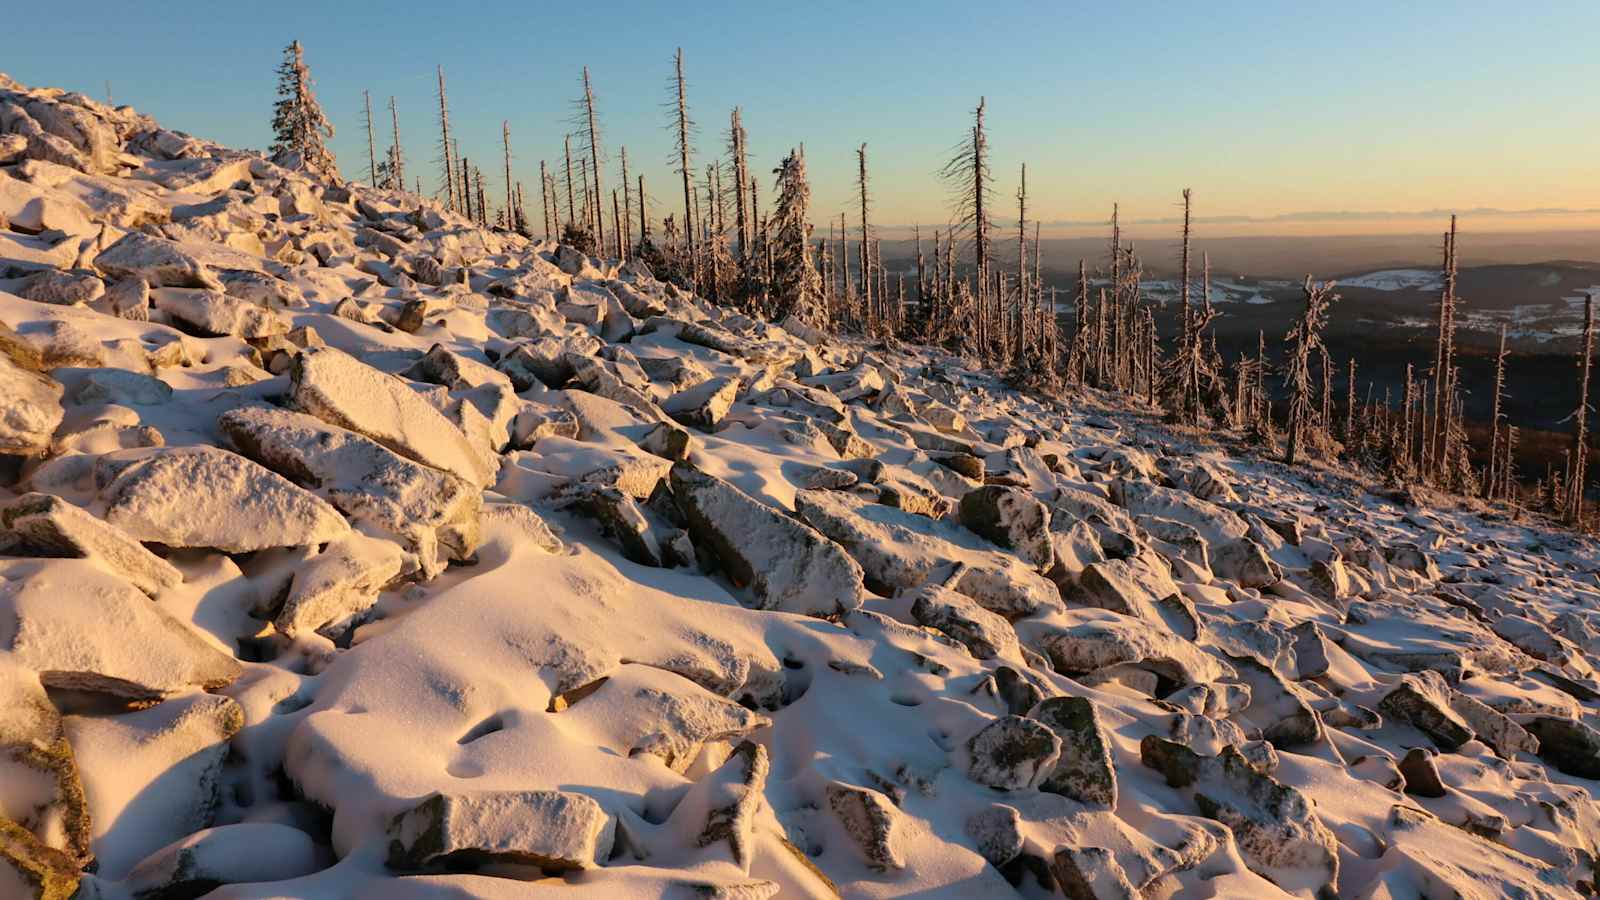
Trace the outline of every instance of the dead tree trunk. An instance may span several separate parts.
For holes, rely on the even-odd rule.
[[[1581,372],[1579,404],[1575,412],[1576,417],[1574,446],[1567,482],[1569,498],[1566,504],[1566,513],[1568,522],[1575,525],[1581,522],[1583,498],[1586,481],[1588,400],[1595,327],[1594,294],[1589,292],[1585,299],[1585,324],[1578,366]]]
[[[374,187],[378,187],[372,120],[372,114],[370,102],[370,92],[364,89],[363,94],[364,101],[369,163],[369,183]]]
[[[604,196],[602,184],[602,168],[599,151],[598,125],[594,105],[594,96],[588,68],[584,65],[583,70],[584,101],[585,115],[589,144],[590,168],[592,172],[596,213],[594,217],[596,244],[596,248],[605,248],[605,239],[603,217],[600,213],[600,205]]]
[[[397,110],[394,97],[392,95],[389,102],[392,122],[392,146],[390,156],[390,176],[393,189],[403,191],[405,187],[403,164]]]
[[[1485,479],[1485,494],[1490,499],[1494,499],[1499,482],[1497,470],[1500,456],[1502,405],[1504,393],[1507,333],[1507,325],[1502,323],[1496,360],[1492,404],[1490,457]]]
[[[699,282],[694,239],[692,172],[690,165],[690,123],[687,110],[682,49],[678,47],[675,60],[676,80],[676,133],[679,170],[682,181],[685,221],[683,230],[687,240],[687,251],[691,272],[691,283],[695,284]]]
[[[440,65],[437,72],[440,113],[441,141],[441,160],[443,168],[445,189],[448,208],[453,212],[458,210],[458,203],[456,191],[456,173],[454,164],[453,147],[450,131],[444,73]]]
[[[502,128],[506,190],[506,204],[508,220],[508,224],[514,229],[517,223],[511,220],[516,206],[514,200],[514,185],[511,172],[511,150],[509,142],[509,121],[503,121]]]

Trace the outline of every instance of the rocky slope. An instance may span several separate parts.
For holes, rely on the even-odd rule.
[[[8,897],[1050,897],[1565,897],[1594,892],[1600,816],[1592,796],[1600,776],[1600,554],[1557,533],[1373,494],[1333,474],[1306,477],[1185,440],[1098,396],[1025,397],[935,351],[877,347],[757,322],[655,281],[646,270],[474,227],[410,195],[325,184],[76,95],[0,81],[0,624],[0,895]]]

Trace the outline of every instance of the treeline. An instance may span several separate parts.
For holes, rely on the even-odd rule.
[[[1593,300],[1590,296],[1579,369],[1581,394],[1565,464],[1526,487],[1515,467],[1518,428],[1509,422],[1504,325],[1493,383],[1493,412],[1486,461],[1477,464],[1468,436],[1455,342],[1458,308],[1456,218],[1443,236],[1434,357],[1423,366],[1408,365],[1401,397],[1358,390],[1358,360],[1332,361],[1321,336],[1339,296],[1334,282],[1303,281],[1304,308],[1282,340],[1281,364],[1270,363],[1264,332],[1255,351],[1228,362],[1216,348],[1209,257],[1192,257],[1192,193],[1185,188],[1176,334],[1160,335],[1139,254],[1122,236],[1119,210],[1113,205],[1108,252],[1098,261],[1079,260],[1075,295],[1065,303],[1044,285],[1039,220],[1029,218],[1026,164],[1017,173],[1014,271],[995,257],[1013,225],[1000,226],[982,98],[972,112],[972,125],[938,175],[950,194],[950,222],[926,246],[916,226],[914,271],[889,272],[872,221],[868,144],[857,149],[852,209],[828,220],[826,237],[816,233],[802,144],[771,170],[771,206],[763,209],[760,177],[753,171],[740,108],[730,110],[722,150],[701,162],[680,49],[674,56],[668,121],[674,156],[671,211],[655,221],[644,175],[629,170],[626,147],[619,148],[616,187],[606,188],[608,162],[594,89],[587,66],[557,161],[540,160],[537,206],[531,211],[523,183],[514,180],[509,123],[502,123],[501,185],[463,155],[451,129],[444,69],[437,68],[437,173],[433,200],[478,224],[572,246],[591,255],[644,262],[655,276],[754,317],[888,342],[905,341],[936,345],[1006,374],[1014,386],[1047,394],[1090,388],[1120,393],[1159,410],[1176,426],[1231,429],[1291,465],[1342,458],[1398,485],[1414,483],[1544,512],[1586,530],[1597,523],[1585,506],[1588,394],[1594,332]],[[296,41],[285,51],[274,121],[276,155],[334,179],[340,176],[323,139],[334,131],[317,104],[301,47]],[[395,98],[389,98],[391,144],[381,159],[377,155],[370,95],[364,91],[370,183],[384,189],[425,193],[420,175],[408,185]]]

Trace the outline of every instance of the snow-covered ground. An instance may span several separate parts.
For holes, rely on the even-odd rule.
[[[1600,766],[1600,553],[1564,534],[1452,507],[1407,505],[1333,473],[1294,472],[1177,436],[1099,395],[1025,396],[943,354],[786,331],[702,301],[629,266],[478,228],[410,195],[327,185],[82,97],[0,86],[0,449],[0,690],[0,897],[557,897],[1575,897],[1595,884]]]
[[[1440,273],[1436,270],[1403,269],[1378,271],[1340,280],[1339,284],[1344,287],[1363,288],[1384,291],[1433,291],[1441,288]]]

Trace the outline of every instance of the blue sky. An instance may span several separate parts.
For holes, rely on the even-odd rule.
[[[1199,215],[1266,217],[1311,211],[1400,211],[1457,208],[1600,208],[1595,89],[1600,83],[1600,4],[1454,2],[1310,4],[1238,1],[1201,4],[735,3],[482,4],[441,14],[444,4],[145,4],[82,2],[63,8],[28,2],[6,12],[11,33],[0,68],[21,81],[112,95],[178,128],[238,146],[265,147],[280,50],[294,37],[305,43],[320,98],[339,131],[332,145],[348,178],[366,172],[361,92],[368,88],[380,120],[390,94],[397,98],[409,168],[436,186],[434,65],[446,67],[453,124],[466,156],[500,172],[500,121],[510,120],[517,173],[534,193],[539,159],[556,160],[585,63],[596,80],[613,184],[618,146],[625,144],[655,197],[668,198],[667,84],[674,47],[683,46],[702,162],[722,149],[729,109],[742,105],[757,170],[765,175],[790,146],[806,144],[817,219],[849,208],[855,146],[867,142],[879,222],[938,225],[948,217],[935,170],[970,126],[971,108],[986,94],[999,205],[1013,218],[1017,164],[1027,161],[1035,218],[1097,222],[1117,200],[1131,220],[1170,217],[1182,187],[1194,187]]]

